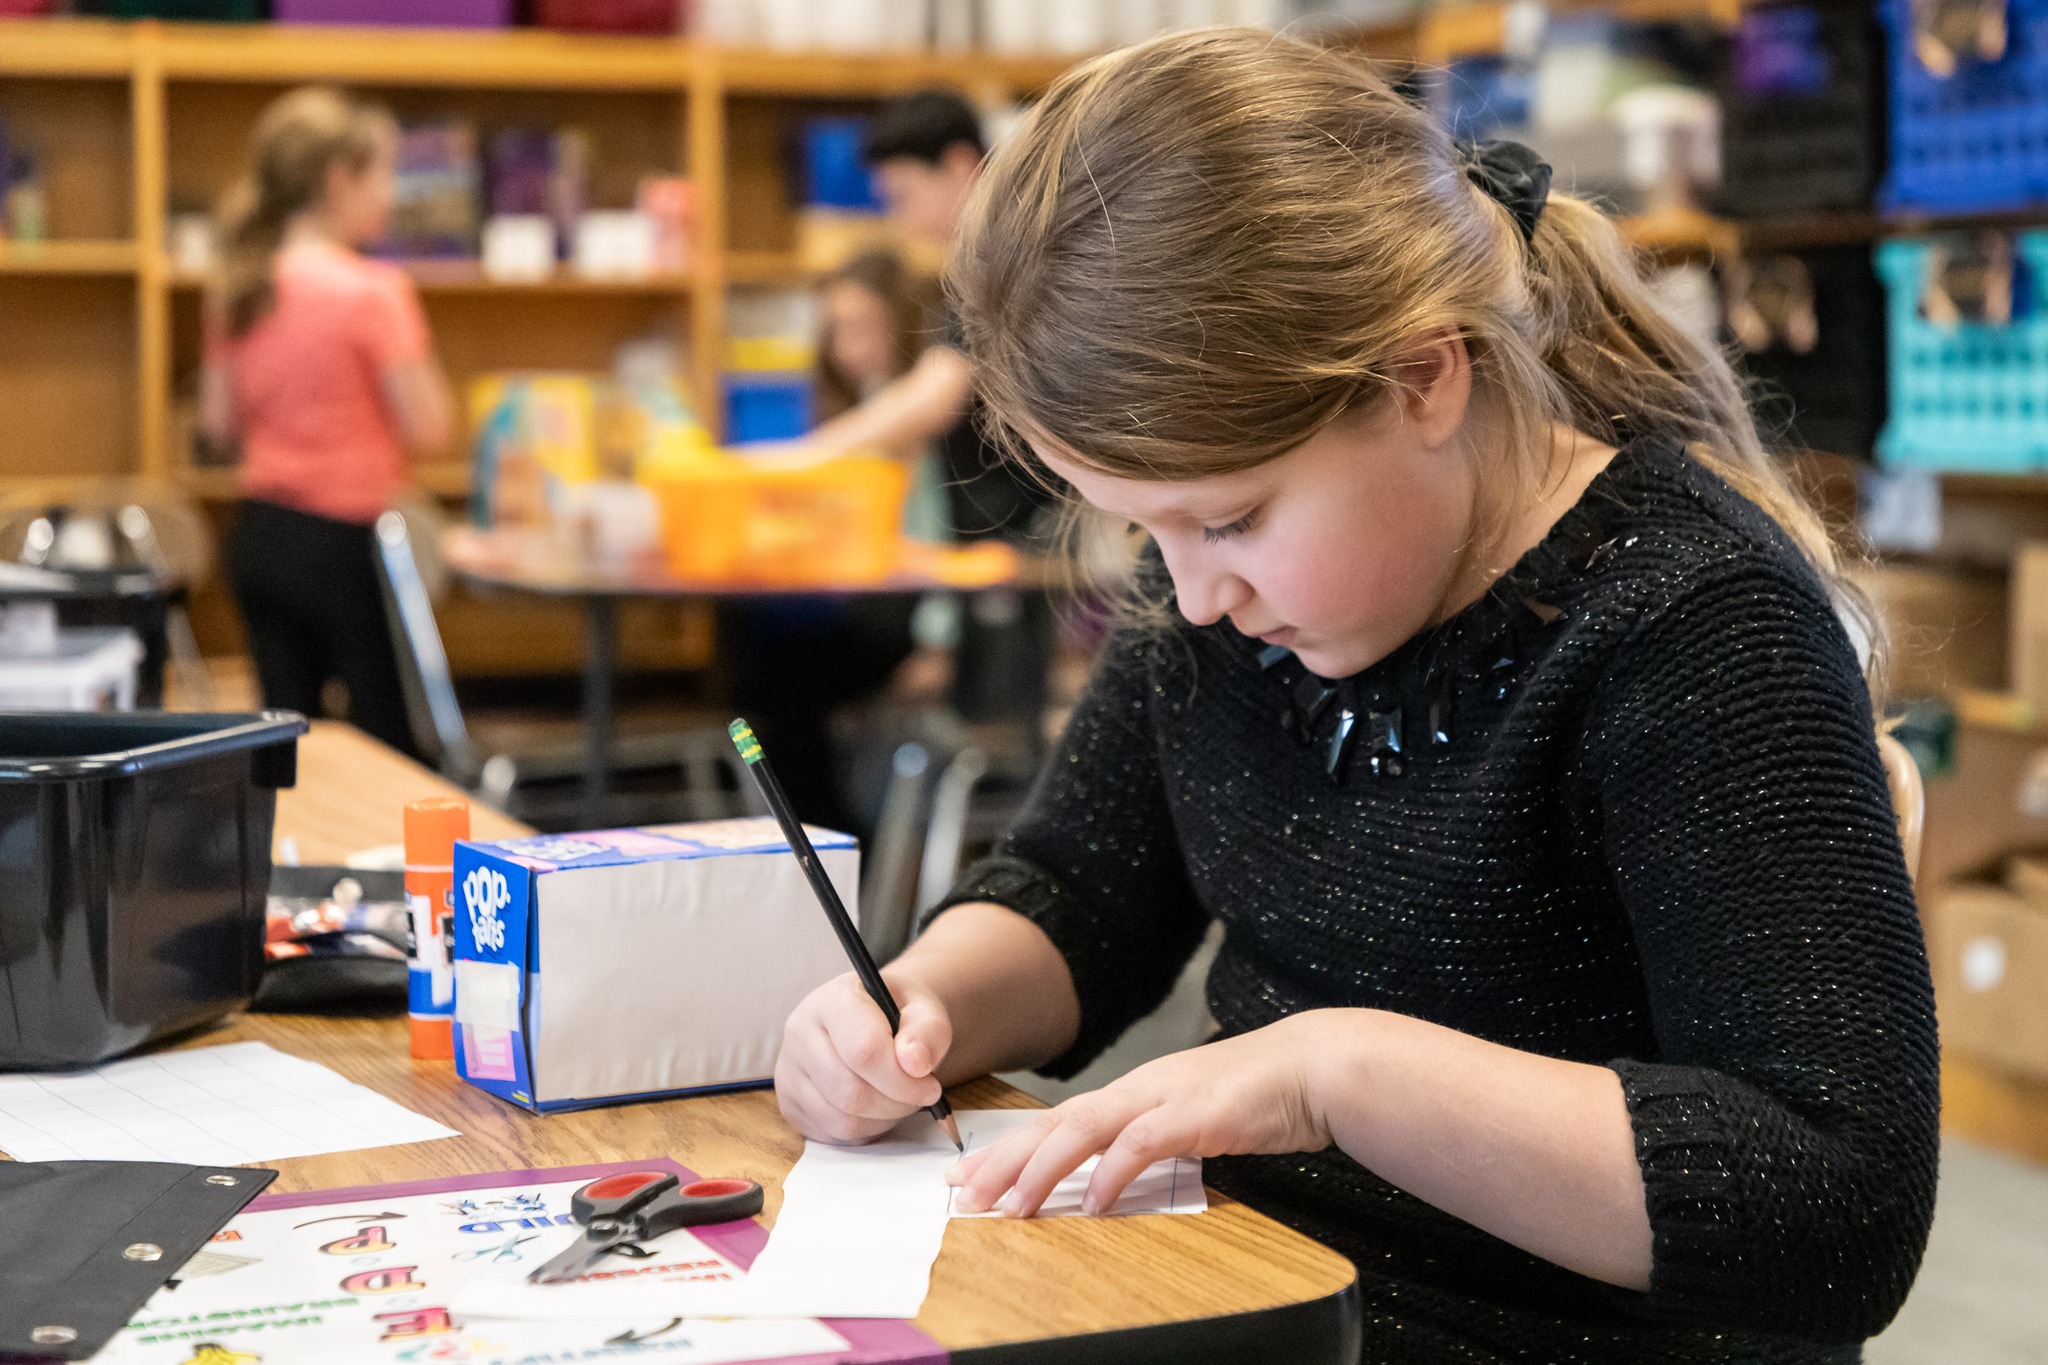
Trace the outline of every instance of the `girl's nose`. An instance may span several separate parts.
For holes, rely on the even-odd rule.
[[[1248,604],[1253,595],[1248,583],[1232,572],[1177,571],[1173,575],[1180,613],[1193,625],[1203,627],[1213,624]]]

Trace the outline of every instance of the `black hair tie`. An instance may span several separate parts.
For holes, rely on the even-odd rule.
[[[1513,140],[1499,139],[1478,143],[1462,139],[1455,144],[1468,179],[1512,214],[1526,242],[1532,241],[1536,226],[1546,206],[1552,179],[1552,168],[1534,149]]]

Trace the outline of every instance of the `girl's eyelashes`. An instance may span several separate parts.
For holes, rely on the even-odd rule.
[[[1203,542],[1212,544],[1242,535],[1251,529],[1257,518],[1258,512],[1255,508],[1229,524],[1219,527],[1202,527]]]

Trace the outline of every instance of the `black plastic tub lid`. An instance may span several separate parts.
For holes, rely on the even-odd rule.
[[[53,782],[132,775],[233,752],[292,743],[309,728],[305,718],[294,711],[218,714],[184,713],[0,712],[0,782]]]

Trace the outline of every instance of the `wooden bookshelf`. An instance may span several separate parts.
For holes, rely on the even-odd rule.
[[[199,279],[175,271],[162,246],[169,213],[210,207],[236,174],[254,117],[281,90],[312,80],[344,83],[410,117],[462,116],[484,130],[516,124],[578,126],[593,142],[593,204],[623,207],[642,173],[687,174],[696,185],[699,216],[691,270],[644,279],[588,279],[566,272],[529,284],[489,279],[471,262],[409,262],[457,385],[488,369],[535,366],[603,369],[619,341],[656,329],[686,341],[694,390],[714,421],[727,285],[801,287],[783,153],[793,121],[812,113],[843,112],[919,86],[951,85],[988,104],[1004,103],[1042,88],[1071,60],[960,53],[841,54],[735,51],[679,39],[576,35],[537,30],[468,31],[25,19],[0,21],[0,114],[12,133],[44,154],[51,241],[0,244],[0,305],[18,322],[0,342],[0,425],[11,432],[6,477],[136,473],[178,480],[205,498],[229,497],[233,484],[219,470],[187,469],[171,409],[190,395],[200,358]],[[467,480],[437,474],[436,487],[460,496]]]
[[[725,50],[681,39],[603,37],[533,30],[469,31],[0,19],[0,121],[43,158],[49,241],[0,244],[0,425],[9,435],[0,464],[0,497],[58,500],[110,478],[145,476],[187,489],[222,529],[236,486],[233,470],[193,465],[186,440],[202,348],[201,279],[176,270],[164,247],[169,214],[210,209],[240,169],[250,127],[269,100],[296,83],[340,82],[410,118],[464,117],[485,133],[504,126],[576,126],[591,140],[593,208],[627,207],[642,174],[685,174],[695,185],[698,213],[689,271],[639,279],[587,279],[567,271],[527,284],[488,279],[474,262],[408,261],[453,381],[508,367],[605,370],[620,342],[656,331],[679,338],[690,356],[689,381],[708,420],[717,423],[727,287],[801,287],[808,281],[794,254],[797,212],[786,183],[787,148],[795,121],[816,114],[854,112],[914,87],[950,86],[993,106],[1042,90],[1071,60],[952,54],[846,55]],[[575,620],[550,620],[527,603],[458,594],[443,605],[443,634],[459,671],[568,671],[575,667]],[[699,609],[658,605],[634,618],[632,666],[691,669],[704,665],[708,622]],[[193,600],[195,623],[208,650],[237,648],[239,624],[218,582]],[[468,461],[438,457],[413,466],[414,481],[434,496],[459,501],[471,491]]]
[[[0,239],[0,273],[27,275],[132,275],[139,269],[140,255],[135,242],[127,240],[53,240],[22,243]]]

